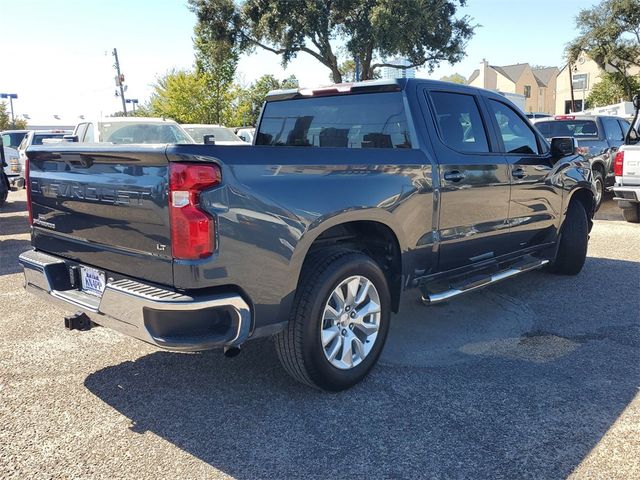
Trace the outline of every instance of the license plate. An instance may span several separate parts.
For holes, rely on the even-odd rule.
[[[90,295],[101,296],[106,286],[106,280],[105,273],[89,267],[81,266],[80,269],[82,290]]]

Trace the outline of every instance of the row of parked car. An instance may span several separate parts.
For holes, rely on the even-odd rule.
[[[186,144],[201,143],[244,146],[252,144],[254,128],[242,128],[234,130],[220,125],[198,124],[181,124],[169,119],[145,117],[106,117],[97,120],[80,122],[73,130],[9,130],[1,132],[4,160],[4,188],[0,188],[0,206],[5,201],[9,190],[23,188],[25,181],[24,173],[27,148],[33,145],[41,145],[60,142],[130,144],[156,144],[171,143]]]
[[[605,192],[612,189],[615,183],[614,162],[617,151],[624,144],[625,136],[630,130],[630,122],[620,117],[599,115],[590,116],[582,115],[560,115],[552,117],[532,118],[531,121],[547,140],[556,137],[573,137],[577,145],[577,152],[590,161],[593,172],[596,195],[597,209],[600,205]],[[636,129],[632,129],[633,141],[637,135]]]

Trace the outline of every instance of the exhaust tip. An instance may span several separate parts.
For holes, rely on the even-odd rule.
[[[224,347],[224,356],[228,358],[232,358],[237,356],[241,353],[241,348],[239,347]]]

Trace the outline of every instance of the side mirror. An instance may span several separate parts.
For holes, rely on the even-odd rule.
[[[78,135],[64,135],[63,137],[63,141],[70,142],[79,142],[79,138]]]
[[[215,145],[215,135],[211,134],[206,134],[208,135],[204,135],[204,144],[207,145]]]
[[[635,109],[640,109],[640,92],[633,97],[633,98],[632,102]]]
[[[574,137],[552,137],[551,142],[550,149],[552,157],[558,158],[574,154],[577,146]]]

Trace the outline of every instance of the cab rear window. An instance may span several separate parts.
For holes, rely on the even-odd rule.
[[[64,135],[65,134],[61,133],[59,134],[35,134],[33,138],[32,145],[43,145],[44,141],[44,140],[51,139],[62,139]]]
[[[268,102],[263,113],[255,145],[307,147],[372,148],[411,148],[411,144],[402,92],[384,92],[386,93],[342,95]]]
[[[589,137],[598,137],[598,131],[595,121],[589,120],[555,120],[553,121],[544,121],[535,123],[536,128],[547,138],[558,137],[565,137],[570,136],[578,138]]]

